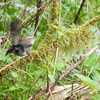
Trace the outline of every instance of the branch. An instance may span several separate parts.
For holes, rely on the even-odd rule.
[[[98,49],[98,46],[95,47],[91,50],[84,56],[71,67],[65,72],[61,75],[58,75],[58,76],[55,82],[50,85],[50,87],[51,93],[53,91],[57,83],[63,79],[63,78],[68,76],[70,73],[72,71],[79,65],[89,56]],[[48,97],[49,99],[50,94],[49,92],[47,99]]]
[[[21,16],[20,14],[19,19],[23,19],[21,18],[25,16],[26,9],[31,2],[33,0],[28,0],[25,5],[23,10],[22,11]]]
[[[77,24],[76,23],[77,21],[81,11],[83,6],[85,2],[85,0],[83,0],[81,4],[78,12],[75,18],[73,23]]]
[[[39,9],[38,7],[38,12],[35,14],[28,20],[24,23],[25,24],[21,26],[22,28],[26,27],[32,23],[35,19],[37,15],[42,13],[45,9],[45,7],[49,5],[52,1],[50,1],[40,7]]]
[[[38,25],[39,20],[40,12],[41,9],[39,9],[41,6],[41,0],[36,0],[37,4],[37,13],[35,21],[35,26],[34,30],[35,30],[34,36],[36,36],[37,35]]]
[[[34,98],[42,89],[41,87],[40,89],[36,91],[37,92],[33,94],[28,100],[34,100]]]

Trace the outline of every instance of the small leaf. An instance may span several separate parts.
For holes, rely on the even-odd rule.
[[[96,82],[90,79],[89,77],[77,74],[75,74],[78,78],[82,80],[84,83],[92,89],[99,89],[100,88],[100,84],[99,84]]]
[[[74,35],[73,33],[68,31],[67,33],[71,36],[75,36]]]
[[[16,90],[18,89],[14,86],[13,86],[8,89],[11,91]]]
[[[51,74],[48,75],[48,76],[53,83],[55,80],[53,75]]]
[[[4,6],[6,4],[4,3],[0,3],[0,6]],[[0,11],[2,11],[1,9]]]
[[[49,68],[48,65],[44,64],[43,66],[45,67],[48,72],[49,72]]]
[[[58,29],[58,26],[57,26],[53,24],[52,23],[52,27],[56,29]]]
[[[95,95],[97,94],[94,95],[87,93],[82,96],[87,97],[89,97],[93,100],[100,100],[100,95]]]
[[[52,62],[48,62],[50,65],[51,66],[54,68],[55,68],[55,64]]]
[[[60,62],[56,64],[56,67],[59,68],[63,68],[65,66],[64,63]]]
[[[44,87],[45,85],[43,81],[41,80],[39,80],[38,83],[41,87]]]
[[[0,91],[0,95],[3,95],[1,94],[6,93],[10,90],[8,89]]]
[[[57,34],[54,33],[49,36],[52,38],[57,38]]]
[[[2,15],[4,11],[2,10],[0,10],[0,15]],[[1,4],[1,3],[0,2],[0,4]]]
[[[37,77],[43,74],[43,71],[39,70],[41,71],[36,71],[35,70],[34,75]]]
[[[64,40],[64,42],[68,45],[70,45],[68,41]]]
[[[58,41],[61,45],[65,46],[65,45],[62,41]]]
[[[62,32],[66,31],[66,27],[62,26],[61,29]]]
[[[64,62],[63,59],[62,59],[59,57],[57,57],[57,60],[61,61],[59,62]]]
[[[62,31],[57,31],[57,32],[61,37],[64,33]]]
[[[10,74],[15,78],[17,78],[19,75],[17,73],[13,72]]]

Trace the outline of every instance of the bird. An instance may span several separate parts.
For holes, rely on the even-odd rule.
[[[26,55],[31,51],[32,47],[37,39],[36,37],[29,35],[25,36],[21,38],[20,37],[22,28],[21,30],[20,25],[20,21],[18,20],[14,21],[13,20],[10,24],[10,32],[13,43],[12,44],[8,49],[5,55],[7,55],[11,53],[12,53],[18,56],[25,56]]]

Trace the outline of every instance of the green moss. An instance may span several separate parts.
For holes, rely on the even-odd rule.
[[[75,28],[69,28],[66,32],[65,31],[63,35],[58,38],[54,39],[49,36],[51,35],[47,35],[41,44],[40,49],[39,47],[39,51],[41,49],[42,52],[40,53],[44,53],[45,57],[46,55],[50,55],[54,57],[56,56],[57,49],[57,47],[59,51],[58,52],[58,56],[62,56],[63,53],[69,54],[73,53],[77,53],[77,52],[82,50],[86,45],[90,48],[91,47],[92,37],[92,33],[90,29],[90,26],[95,24],[97,21],[98,20],[100,19],[100,15],[98,16],[97,16],[94,18],[88,21],[83,25]],[[50,27],[49,30],[48,34],[56,33],[57,31],[58,30],[54,27]],[[66,40],[69,44],[68,44],[64,41]],[[57,27],[57,24],[56,25]],[[61,42],[63,43],[60,43]]]

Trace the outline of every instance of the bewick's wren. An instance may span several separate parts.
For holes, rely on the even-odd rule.
[[[25,36],[22,38],[20,38],[21,32],[21,28],[19,26],[20,22],[18,21],[12,21],[10,24],[10,31],[13,43],[13,45],[9,47],[9,48],[6,53],[7,56],[9,53],[14,53],[14,54],[19,56],[23,56],[29,53],[32,48],[32,46],[33,46],[35,41],[36,41],[37,38],[34,37],[29,35],[30,36]]]

